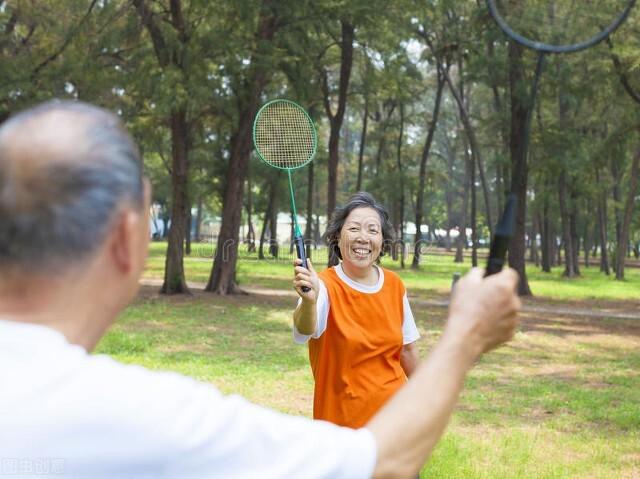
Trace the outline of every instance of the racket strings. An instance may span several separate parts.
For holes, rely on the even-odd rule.
[[[628,5],[630,0],[557,0],[553,1],[535,0],[504,0],[495,2],[498,13],[513,31],[532,41],[558,46],[573,45],[586,41],[594,37],[604,30],[619,17]]]
[[[303,166],[310,161],[315,152],[316,142],[314,128],[305,112],[295,104],[285,101],[276,101],[262,109],[256,121],[255,134],[255,145],[263,160],[272,165],[280,168],[293,169]]]

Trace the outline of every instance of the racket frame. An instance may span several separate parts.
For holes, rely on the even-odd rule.
[[[542,42],[538,42],[527,38],[513,30],[500,14],[495,4],[495,0],[486,0],[487,5],[491,15],[502,31],[509,37],[515,41],[526,47],[540,52],[556,54],[569,53],[575,52],[587,49],[601,42],[621,26],[627,18],[635,4],[637,0],[629,0],[625,8],[614,21],[596,35],[584,41],[575,44],[561,45],[554,45]]]

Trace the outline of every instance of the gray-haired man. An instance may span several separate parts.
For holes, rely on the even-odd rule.
[[[114,114],[83,103],[51,102],[15,116],[0,127],[0,427],[0,473],[65,473],[74,477],[401,477],[413,476],[427,458],[444,429],[462,387],[464,376],[481,354],[511,338],[520,302],[514,292],[517,277],[510,269],[483,281],[481,271],[474,270],[457,284],[443,338],[401,391],[363,429],[355,430],[280,414],[251,404],[236,396],[222,396],[214,387],[171,373],[160,373],[118,363],[107,357],[88,355],[115,318],[135,296],[147,252],[150,187],[143,177],[136,147]]]

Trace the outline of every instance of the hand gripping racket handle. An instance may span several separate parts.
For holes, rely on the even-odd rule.
[[[298,258],[302,260],[302,267],[308,268],[305,249],[304,241],[302,236],[296,235],[294,239],[296,249]],[[311,288],[304,286],[301,287],[302,292],[309,292]]]
[[[485,277],[495,274],[501,271],[504,265],[509,243],[514,233],[517,201],[517,197],[511,193],[508,197],[504,212],[498,224],[493,238],[491,243],[489,256],[487,266],[485,273]]]

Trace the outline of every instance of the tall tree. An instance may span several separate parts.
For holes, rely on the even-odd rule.
[[[442,97],[445,81],[442,70],[443,66],[437,66],[436,85],[436,91],[434,99],[433,111],[428,122],[428,128],[424,146],[421,153],[419,171],[419,184],[416,192],[415,211],[416,239],[414,246],[414,255],[412,261],[412,268],[416,269],[419,268],[421,252],[421,247],[423,238],[421,228],[424,215],[424,193],[426,181],[426,168],[438,121]]]
[[[273,47],[272,42],[279,27],[279,13],[277,7],[278,2],[274,0],[264,0],[260,3],[257,26],[254,35],[254,48],[249,59],[249,69],[236,79],[238,112],[238,122],[231,137],[230,156],[223,199],[222,220],[213,267],[205,290],[223,295],[241,292],[236,282],[236,266],[238,255],[238,236],[241,218],[241,209],[237,205],[242,205],[243,191],[252,146],[251,139],[253,119],[257,112],[261,95],[270,75],[268,64]]]
[[[168,294],[185,293],[189,291],[185,279],[183,262],[185,237],[187,233],[190,208],[188,190],[190,131],[191,125],[188,117],[187,98],[183,95],[178,95],[169,110],[166,120],[171,133],[171,156],[172,202],[171,221],[165,265],[165,274],[161,292]],[[150,36],[158,64],[165,73],[174,73],[181,87],[176,91],[183,91],[189,74],[187,64],[187,47],[191,37],[187,23],[184,18],[182,0],[170,0],[168,12],[162,17],[153,11],[147,0],[133,0],[133,4],[142,24]],[[162,31],[166,24],[170,32]]]
[[[341,30],[340,45],[340,64],[337,97],[337,107],[334,113],[331,105],[332,99],[327,70],[323,67],[321,71],[321,83],[324,96],[324,106],[330,125],[328,171],[327,207],[327,217],[331,216],[336,206],[340,132],[343,122],[345,113],[350,80],[353,62],[353,52],[355,36],[354,24],[345,19],[340,19]],[[330,264],[337,264],[338,259],[332,257],[328,259]]]
[[[511,192],[516,195],[518,202],[516,217],[515,231],[509,245],[509,265],[518,272],[520,279],[518,289],[519,295],[531,295],[526,273],[525,256],[526,252],[525,239],[525,227],[528,171],[527,158],[527,137],[531,116],[532,105],[530,92],[526,90],[523,59],[523,47],[513,41],[509,43],[509,76],[511,117],[510,128],[510,148],[512,173],[511,182]]]

